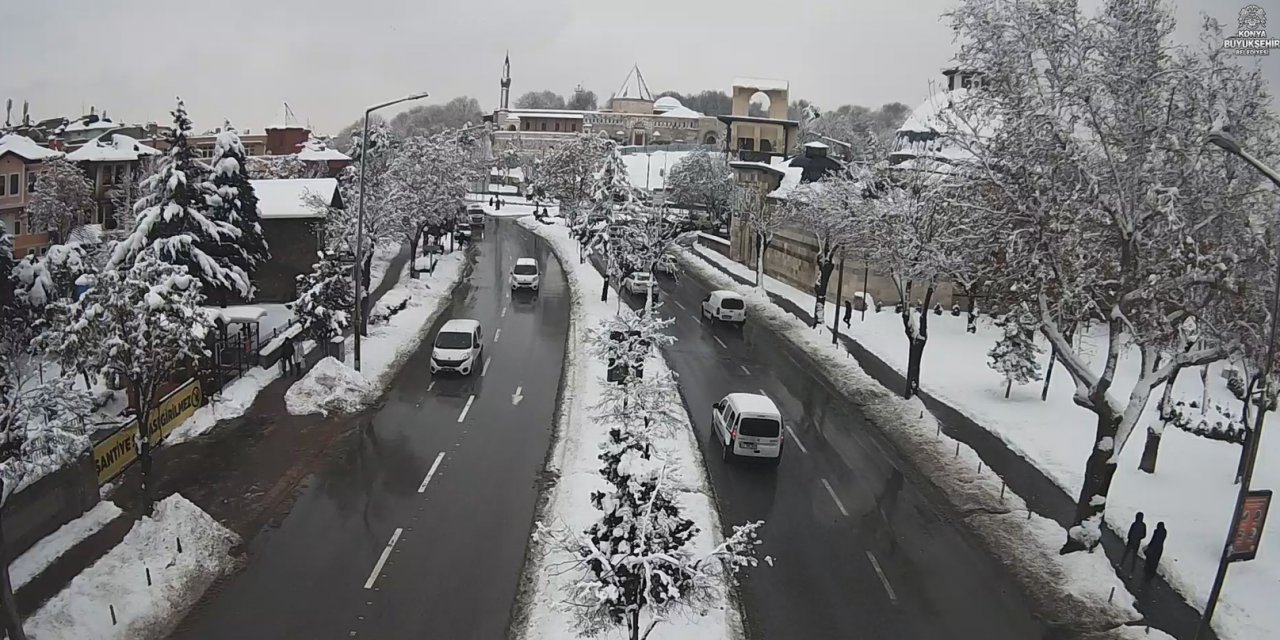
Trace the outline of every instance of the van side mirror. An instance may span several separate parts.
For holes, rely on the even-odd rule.
[[[718,401],[712,404],[713,411],[717,411],[721,409],[723,405],[722,401]]]

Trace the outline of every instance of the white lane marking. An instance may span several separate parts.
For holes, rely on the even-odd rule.
[[[718,343],[720,347],[727,349],[727,345],[716,336],[713,336],[714,340]]]
[[[791,436],[795,444],[799,447],[802,453],[808,454],[807,448],[803,444],[796,434],[792,429],[790,425],[786,425],[785,427],[787,431]]]
[[[427,391],[431,391],[435,383],[435,380],[432,380],[429,384],[427,388]]]
[[[519,404],[522,400],[524,396],[522,394],[522,387],[518,385],[515,392],[512,396],[512,405],[514,406]]]
[[[762,388],[759,390],[761,395],[765,395],[767,398],[767,394],[763,388]]]
[[[672,300],[673,303],[683,310],[687,308],[681,303],[677,300]]]
[[[418,488],[417,492],[421,494],[425,491],[428,485],[439,466],[446,452],[440,452],[434,461],[424,479]]]
[[[373,569],[369,577],[364,585],[364,589],[371,589],[379,576],[385,564],[403,532],[403,528],[396,528]]]
[[[485,362],[482,368],[481,376],[484,377],[487,373],[491,361],[491,357],[487,357]]]
[[[462,411],[457,420],[458,424],[459,423],[463,422],[473,403],[475,397],[473,393],[469,397]]]
[[[689,316],[697,322],[700,323],[702,322],[702,318],[698,316],[694,316],[693,314],[689,314]]]
[[[507,307],[504,306],[502,310],[501,309],[500,317],[505,317],[505,315],[507,311]]]
[[[883,571],[876,557],[870,550],[866,550],[865,552],[875,571],[879,577],[884,587],[891,602],[896,604],[897,600],[896,594]]]
[[[495,344],[499,341],[501,333],[501,328],[499,328],[495,330],[494,341]]]
[[[749,369],[745,366],[747,365],[740,365],[740,369],[747,375],[751,375]]]
[[[838,497],[830,483],[825,478],[822,479],[822,483],[839,510],[844,516],[848,517],[849,514],[839,497]]]

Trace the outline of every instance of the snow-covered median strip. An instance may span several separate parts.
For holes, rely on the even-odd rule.
[[[122,511],[113,503],[103,500],[78,518],[65,524],[53,533],[40,540],[10,564],[9,570],[14,590],[21,588],[47,568],[62,555],[121,515]]]
[[[162,638],[217,577],[230,571],[235,564],[229,550],[239,542],[239,538],[181,495],[175,494],[155,504],[154,516],[140,519],[119,545],[79,575],[62,591],[26,620],[24,625],[31,640],[94,640]],[[111,607],[116,615],[116,624],[112,624]],[[151,584],[146,581],[149,568]]]
[[[398,284],[383,296],[384,301],[406,302],[406,306],[382,325],[370,325],[368,336],[362,339],[361,372],[354,372],[354,338],[346,339],[344,364],[332,359],[321,362],[286,392],[286,406],[292,415],[335,412],[350,413],[358,411],[373,402],[394,376],[404,358],[415,351],[421,343],[426,329],[447,302],[462,273],[467,254],[460,250],[439,257],[432,274],[419,274],[419,279],[411,279],[403,273]]]
[[[559,422],[549,471],[558,476],[539,519],[547,524],[581,532],[598,518],[589,495],[607,485],[599,474],[601,447],[608,435],[591,412],[601,402],[607,372],[604,361],[586,356],[586,330],[617,314],[616,292],[607,303],[598,301],[603,279],[590,264],[578,264],[576,246],[565,226],[540,224],[528,217],[519,223],[547,240],[558,257],[569,284],[572,302],[566,358],[566,380],[562,390]],[[526,573],[532,584],[522,599],[527,610],[518,634],[526,640],[553,640],[578,638],[575,615],[561,606],[577,577],[563,568],[575,559],[554,546],[534,541]],[[665,460],[672,466],[682,514],[697,524],[699,531],[692,546],[693,554],[707,554],[721,539],[721,527],[707,482],[696,437],[686,418],[676,436],[659,440]],[[742,637],[740,621],[726,589],[704,616],[666,620],[657,625],[652,636],[670,640],[726,640]],[[668,366],[661,357],[646,365],[664,369]],[[678,396],[670,400],[678,406],[681,401]]]
[[[715,288],[737,291],[747,300],[749,320],[774,331],[809,356],[838,389],[896,443],[899,450],[937,486],[995,557],[1003,561],[1031,599],[1038,613],[1051,625],[1081,631],[1101,631],[1140,619],[1132,598],[1102,553],[1057,554],[1066,534],[1057,523],[1029,512],[1021,497],[1002,487],[1001,479],[991,471],[979,472],[980,457],[967,446],[939,432],[937,423],[919,399],[904,400],[872,379],[841,347],[830,344],[829,335],[815,331],[770,301],[765,292],[736,282],[688,251],[679,250],[681,263]]]

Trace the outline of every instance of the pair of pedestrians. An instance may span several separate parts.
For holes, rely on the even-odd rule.
[[[1128,531],[1125,550],[1120,561],[1120,568],[1129,567],[1130,575],[1136,567],[1139,548],[1147,533],[1147,528],[1143,512],[1138,512]],[[1162,555],[1167,532],[1164,522],[1158,522],[1144,551],[1144,560],[1143,573],[1144,581],[1150,581],[1155,575]]]
[[[287,375],[292,373],[295,378],[300,377],[302,368],[301,355],[295,347],[294,340],[290,338],[285,340],[281,348],[281,356],[280,358],[282,375]]]

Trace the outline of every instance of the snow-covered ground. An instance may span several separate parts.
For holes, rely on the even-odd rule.
[[[561,401],[561,416],[549,470],[558,476],[541,518],[551,528],[563,526],[575,531],[582,531],[598,517],[589,500],[591,492],[606,486],[599,474],[599,448],[608,436],[593,417],[593,409],[600,401],[606,374],[605,362],[585,356],[585,330],[615,316],[618,310],[616,292],[603,304],[594,293],[601,289],[602,277],[588,264],[577,264],[576,247],[564,225],[541,225],[529,217],[520,223],[549,241],[564,269],[571,289],[572,305],[566,365],[566,381]],[[564,571],[563,562],[572,561],[563,551],[535,542],[531,548],[532,567],[530,575],[533,585],[527,601],[530,609],[519,637],[529,640],[566,640],[580,637],[574,631],[574,614],[560,606],[570,584],[580,577]],[[696,523],[700,531],[693,542],[696,552],[706,553],[721,539],[719,519],[706,480],[696,436],[687,422],[675,437],[660,441],[664,457],[677,471],[678,503],[684,515]],[[724,640],[742,637],[741,624],[727,590],[711,607],[706,616],[663,621],[655,629],[652,637],[667,640]],[[656,357],[647,367],[667,367],[664,360]],[[619,638],[626,636],[620,631],[598,637]],[[680,404],[678,396],[670,400]]]
[[[1123,537],[1135,513],[1142,510],[1150,527],[1163,520],[1169,531],[1160,571],[1198,610],[1207,599],[1238,492],[1234,477],[1241,449],[1238,445],[1209,440],[1172,428],[1164,430],[1156,473],[1149,475],[1138,469],[1146,427],[1157,419],[1156,404],[1163,390],[1157,388],[1134,435],[1124,448],[1108,499],[1106,523]],[[976,335],[965,332],[965,316],[955,317],[930,315],[930,337],[922,362],[922,388],[994,433],[1074,497],[1079,492],[1084,464],[1094,440],[1094,415],[1071,402],[1074,386],[1069,375],[1059,366],[1052,374],[1048,401],[1040,401],[1041,381],[1013,389],[1010,399],[1004,399],[1005,380],[987,365],[987,353],[1000,335],[989,317],[981,317]],[[1214,629],[1226,640],[1271,639],[1280,627],[1280,609],[1273,604],[1280,585],[1280,534],[1264,535],[1257,559],[1232,565],[1214,619]],[[907,349],[900,318],[892,313],[891,302],[879,314],[869,309],[864,323],[856,311],[850,327],[840,329],[900,372],[906,369]],[[1280,436],[1265,434],[1275,422],[1275,413],[1269,413],[1253,482],[1255,488],[1274,488],[1280,485]],[[1226,387],[1221,363],[1211,366],[1208,378],[1209,397],[1239,412],[1240,404]],[[1139,358],[1132,352],[1121,358],[1114,386],[1125,398],[1138,377]],[[796,302],[803,309],[813,309],[813,296],[767,276],[767,290]],[[1204,388],[1197,372],[1187,372],[1178,378],[1175,395],[1199,399]],[[754,271],[704,247],[693,248],[700,255],[753,281]],[[1084,335],[1085,352],[1096,362],[1106,352],[1102,335]],[[1049,350],[1041,338],[1041,365],[1047,363]],[[835,312],[834,302],[827,304],[827,326]]]
[[[354,372],[354,338],[348,338],[345,347],[345,361],[341,364],[334,360],[322,367],[318,365],[286,392],[286,404],[291,414],[326,413],[333,411],[348,413],[358,411],[376,398],[377,394],[388,385],[405,357],[414,352],[422,342],[425,330],[447,302],[462,273],[466,254],[460,250],[440,256],[433,274],[421,273],[416,280],[403,273],[397,285],[385,294],[384,300],[407,300],[407,307],[393,316],[386,324],[369,326],[369,336],[362,339],[361,372]]]
[[[504,197],[504,204],[500,210],[490,206],[487,198],[482,203],[486,214],[495,217],[516,217],[529,216],[533,214],[535,206],[532,202],[522,198],[518,199]],[[549,215],[558,215],[559,209],[557,204],[546,204]],[[541,209],[543,205],[541,203],[536,207]]]
[[[199,408],[185,421],[173,430],[164,441],[165,445],[176,445],[207,433],[220,421],[232,419],[241,416],[252,405],[260,391],[280,376],[280,366],[273,366],[268,368],[256,367],[249,369],[241,376],[230,383],[219,392],[209,396],[207,404]]]
[[[831,344],[829,333],[816,332],[771,302],[761,291],[739,284],[682,249],[681,262],[718,288],[740,291],[747,300],[749,322],[757,322],[772,329],[810,355],[842,392],[899,445],[899,449],[943,491],[968,525],[1007,566],[1047,621],[1076,629],[1101,631],[1139,619],[1132,598],[1102,553],[1058,555],[1066,533],[1056,522],[1028,512],[1024,501],[1010,490],[1003,490],[1000,478],[988,470],[979,472],[979,457],[967,446],[938,432],[938,425],[919,399],[904,400],[875,381],[841,348]]]
[[[18,590],[43,571],[62,555],[121,515],[122,511],[113,503],[104,499],[80,517],[65,524],[56,531],[42,539],[13,561],[9,567],[10,576],[14,590]]]
[[[88,568],[26,620],[24,625],[31,640],[134,640],[164,637],[189,607],[195,603],[215,578],[232,570],[235,564],[229,550],[239,542],[238,537],[182,496],[174,494],[156,504],[153,516],[140,519],[121,543]],[[116,624],[112,622],[111,607],[115,608]],[[151,581],[149,586],[146,573],[149,568]],[[182,553],[176,549],[181,540]]]

